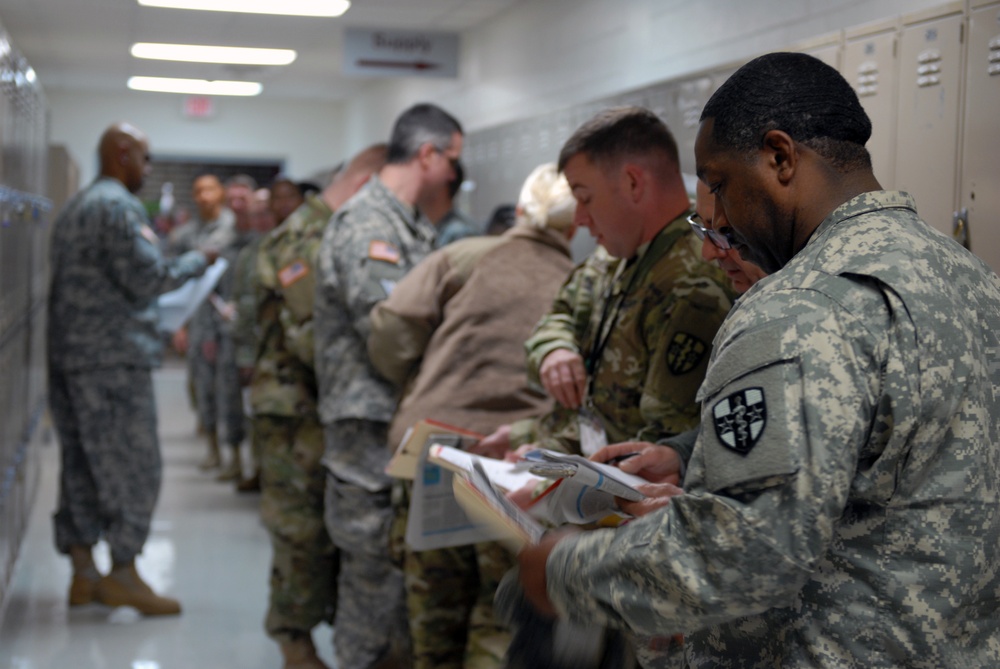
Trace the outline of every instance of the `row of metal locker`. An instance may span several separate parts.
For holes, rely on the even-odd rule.
[[[26,524],[38,475],[34,449],[42,437],[41,423],[45,405],[45,304],[48,276],[46,261],[48,232],[53,208],[46,195],[45,172],[48,148],[47,109],[44,94],[30,66],[14,47],[6,31],[0,25],[0,611]]]
[[[854,86],[873,123],[873,136],[868,144],[877,176],[884,188],[905,190],[915,196],[922,218],[947,234],[954,234],[995,269],[1000,271],[1000,1],[971,0],[847,29],[781,48],[813,54],[839,70]],[[471,134],[463,157],[476,187],[467,193],[473,212],[489,212],[494,205],[516,198],[521,181],[536,164],[555,159],[562,143],[578,125],[604,107],[626,104],[643,105],[659,113],[678,140],[683,171],[692,178],[695,172],[693,147],[701,110],[711,95],[742,63],[732,63],[680,78]]]

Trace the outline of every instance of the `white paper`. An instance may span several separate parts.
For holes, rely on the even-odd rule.
[[[473,468],[473,462],[479,461],[490,480],[499,487],[509,492],[515,491],[526,485],[540,482],[539,478],[531,474],[521,462],[512,462],[475,455],[446,445],[435,444],[430,447],[430,451],[435,457],[450,463],[459,471],[471,472]]]
[[[190,279],[177,289],[160,295],[157,302],[159,313],[159,329],[164,332],[172,333],[180,329],[191,317],[212,291],[228,267],[226,258],[220,257],[199,277]]]
[[[498,539],[501,535],[486,525],[470,520],[455,498],[452,485],[453,473],[444,467],[426,461],[429,449],[425,448],[419,458],[413,483],[406,532],[406,543],[414,551],[428,550],[453,546],[466,545]]]

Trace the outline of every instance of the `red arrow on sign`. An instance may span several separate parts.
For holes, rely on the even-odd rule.
[[[436,69],[441,66],[439,64],[421,61],[395,61],[381,60],[361,59],[355,62],[358,66],[365,67],[373,67],[396,68],[421,70]]]

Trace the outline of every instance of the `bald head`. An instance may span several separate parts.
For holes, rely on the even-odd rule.
[[[117,179],[131,192],[137,192],[141,187],[147,171],[148,155],[148,138],[141,130],[126,122],[120,122],[109,126],[101,136],[98,149],[101,168],[101,176]]]

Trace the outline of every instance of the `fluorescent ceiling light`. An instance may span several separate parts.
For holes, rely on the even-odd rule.
[[[217,11],[300,16],[327,17],[337,17],[345,13],[350,6],[349,0],[137,0],[143,6],[179,9]]]
[[[184,79],[153,77],[134,76],[128,79],[127,87],[134,90],[201,95],[217,95],[254,96],[260,94],[262,86],[257,82],[227,81],[223,80],[213,81],[194,79]]]
[[[151,43],[135,43],[130,50],[131,55],[137,58],[191,62],[261,65],[287,65],[294,61],[297,55],[295,50],[191,45]]]

